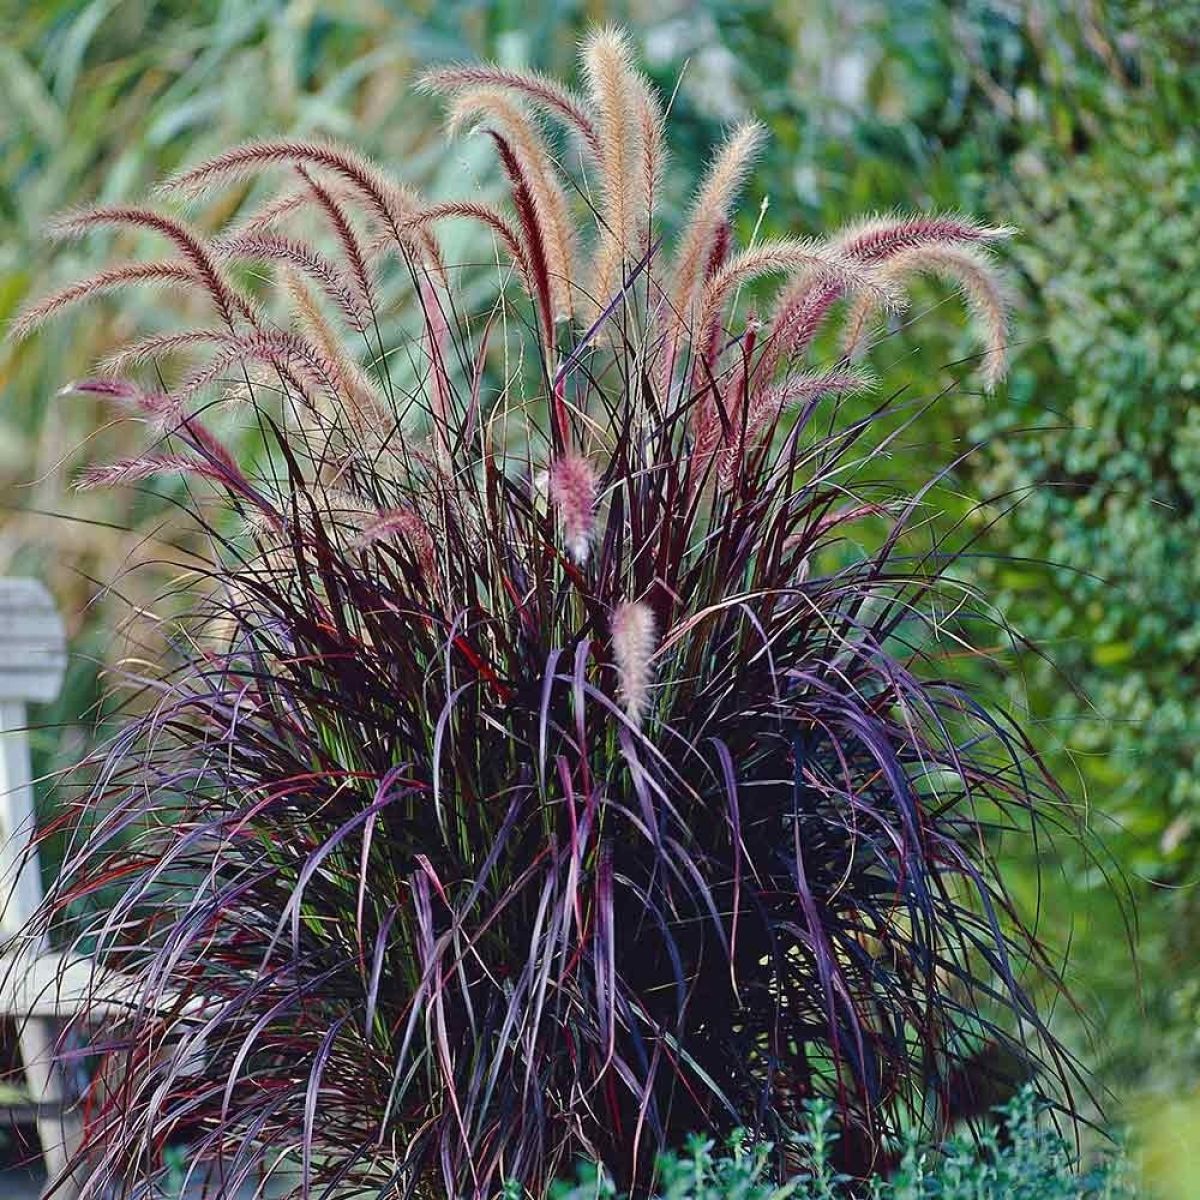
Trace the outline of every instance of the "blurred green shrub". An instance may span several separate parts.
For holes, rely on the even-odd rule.
[[[991,564],[1004,612],[1050,656],[1029,662],[1025,686],[1039,716],[1051,724],[1074,758],[1095,807],[1114,822],[1124,869],[1170,888],[1194,874],[1200,813],[1200,404],[1200,147],[1188,137],[1163,146],[1139,136],[1107,145],[1049,172],[1036,155],[1016,166],[1033,185],[1021,223],[1036,232],[1013,252],[1037,297],[1036,318],[1045,341],[1030,350],[1005,407],[982,418],[977,429],[988,438],[986,485],[1020,499],[1004,532],[1013,562]],[[1191,906],[1186,896],[1169,900],[1169,892],[1156,900],[1161,907]],[[1189,934],[1187,945],[1200,951],[1200,940]]]
[[[1167,7],[1135,4],[1112,10],[1108,26],[1097,30],[1095,5],[1059,22],[1025,111],[999,123],[991,136],[996,168],[995,207],[1024,230],[1011,252],[1023,282],[1026,345],[1004,405],[965,404],[970,436],[986,441],[977,463],[981,486],[1017,503],[990,541],[1003,557],[980,563],[1006,617],[1047,656],[1025,655],[1017,702],[1027,703],[1046,728],[1046,746],[1059,748],[1062,775],[1131,882],[1139,926],[1140,992],[1111,915],[1085,912],[1079,925],[1081,976],[1101,1038],[1098,1060],[1114,1082],[1164,1085],[1190,1077],[1200,1060],[1194,967],[1200,948],[1191,880],[1200,861],[1200,561],[1195,552],[1200,522],[1200,149],[1195,127],[1200,104],[1200,8],[1193,4],[1190,34]],[[1105,877],[1068,860],[1075,895],[1108,887]]]
[[[966,494],[991,494],[993,503],[965,516],[982,538],[975,574],[1017,632],[1033,644],[994,648],[1010,665],[996,680],[1041,722],[1043,742],[1084,822],[1110,844],[1116,871],[1127,879],[1139,934],[1136,968],[1107,874],[1061,845],[1043,861],[1060,869],[1047,893],[1013,861],[1010,880],[1045,914],[1044,931],[1052,947],[1073,946],[1077,991],[1099,1042],[1079,1044],[1113,1083],[1165,1086],[1191,1076],[1200,1060],[1199,922],[1193,882],[1200,859],[1200,565],[1195,549],[1200,528],[1200,140],[1200,4],[1072,2],[1049,6],[1029,0],[894,0],[890,3],[807,6],[779,26],[791,48],[789,73],[763,79],[763,105],[790,156],[772,161],[771,220],[819,225],[851,207],[918,203],[965,208],[1021,227],[1009,256],[1017,286],[1016,365],[1008,392],[988,400],[959,386],[956,360],[967,348],[951,325],[917,341],[900,321],[874,351],[890,379],[905,374],[914,398],[948,392],[897,453],[918,471],[982,443],[955,472]]]

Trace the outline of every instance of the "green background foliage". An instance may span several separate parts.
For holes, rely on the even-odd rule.
[[[953,207],[1021,228],[1008,256],[1016,293],[1016,355],[1010,384],[990,399],[975,393],[959,361],[970,349],[956,308],[932,287],[915,308],[941,307],[945,320],[895,326],[872,355],[887,383],[922,399],[948,392],[896,453],[896,471],[915,480],[978,444],[951,478],[968,518],[984,540],[973,576],[1022,638],[1000,648],[984,680],[1030,717],[1082,820],[1106,842],[1129,895],[1123,916],[1107,874],[1065,845],[1012,856],[1012,878],[1043,911],[1047,939],[1074,950],[1072,976],[1092,1037],[1063,1009],[1086,1058],[1120,1094],[1186,1091],[1200,1061],[1200,951],[1195,883],[1200,866],[1200,217],[1200,4],[1086,0],[910,0],[797,3],[358,2],[66,0],[0,4],[6,103],[0,111],[0,320],[26,301],[107,262],[109,243],[49,247],[39,235],[46,216],[73,203],[139,198],[164,172],[254,134],[333,134],[362,146],[437,195],[459,186],[463,170],[487,187],[466,149],[441,150],[436,109],[407,88],[425,63],[481,55],[571,74],[576,36],[590,22],[612,18],[630,23],[654,78],[672,99],[671,139],[676,179],[689,179],[729,122],[753,110],[773,136],[742,213],[743,233],[820,232],[868,209]],[[171,492],[74,496],[65,483],[94,440],[119,453],[121,432],[103,428],[99,411],[54,393],[104,355],[129,321],[153,327],[163,298],[97,302],[22,345],[0,345],[0,571],[44,577],[68,614],[75,656],[62,702],[42,715],[36,750],[42,771],[57,771],[89,741],[107,667],[126,654],[155,654],[136,606],[154,604],[153,575],[124,580],[126,561],[172,545]],[[1125,939],[1129,913],[1139,928],[1136,966]],[[1049,870],[1044,893],[1033,885],[1033,866]]]
[[[1150,1043],[1169,1044],[1177,1081],[1190,1077],[1196,1063],[1193,900],[1200,674],[1195,671],[1197,604],[1196,453],[1198,187],[1196,130],[1200,48],[1178,19],[1155,7],[943,5],[892,4],[867,34],[872,61],[863,164],[822,181],[843,205],[869,188],[883,204],[902,201],[898,180],[924,181],[933,203],[956,204],[1020,227],[1010,258],[1018,289],[1016,365],[1006,394],[989,400],[955,389],[930,421],[930,440],[944,447],[981,443],[959,473],[965,494],[993,498],[977,581],[1036,652],[1020,651],[1004,673],[1013,705],[1029,713],[1089,827],[1106,839],[1132,892],[1131,907],[1140,927],[1141,989],[1137,988],[1107,877],[1067,855],[1047,909],[1049,926],[1063,942],[1072,931],[1080,949],[1076,973],[1100,1038],[1094,1052],[1116,1084],[1165,1086],[1171,1071],[1147,1053]],[[939,347],[900,339],[880,353],[905,352],[913,388],[926,390]],[[892,104],[900,139],[881,136],[871,126]]]

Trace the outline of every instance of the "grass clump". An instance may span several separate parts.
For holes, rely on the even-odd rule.
[[[191,1172],[228,1197],[250,1179],[288,1180],[294,1195],[494,1194],[507,1178],[539,1196],[567,1162],[587,1154],[642,1192],[658,1155],[698,1128],[719,1136],[738,1126],[779,1147],[807,1101],[834,1107],[829,1164],[860,1180],[890,1160],[906,1127],[937,1134],[976,1106],[999,1059],[1048,1081],[1070,1110],[1079,1075],[1038,1012],[1058,977],[998,875],[995,842],[1061,820],[1058,791],[1022,730],[955,681],[954,663],[995,631],[987,610],[953,572],[962,537],[940,527],[930,496],[888,483],[888,454],[913,412],[872,390],[853,356],[922,272],[962,288],[982,343],[975,367],[989,386],[1004,373],[1006,296],[988,249],[1011,232],[952,212],[875,215],[821,239],[737,240],[736,198],[762,140],[756,125],[735,128],[696,188],[673,251],[658,229],[668,139],[662,105],[619,30],[602,29],[583,44],[583,95],[535,74],[455,66],[424,80],[493,153],[510,199],[428,201],[350,147],[286,137],[234,146],[172,177],[152,204],[113,204],[66,214],[54,227],[63,238],[134,228],[167,247],[167,259],[121,266],[31,304],[17,326],[26,335],[86,294],[169,277],[206,313],[197,325],[134,336],[74,388],[141,432],[120,458],[84,469],[85,488],[184,480],[184,509],[206,548],[176,560],[193,613],[170,628],[174,653],[165,664],[130,664],[132,711],[65,819],[71,842],[42,924],[94,952],[97,1004],[117,971],[139,1003],[105,1023],[82,1154],[98,1187],[136,1195],[166,1178],[165,1147],[186,1138]],[[487,231],[492,255],[459,265],[446,254],[442,231],[458,221]],[[829,360],[816,352],[820,330],[844,327],[846,350]],[[472,308],[476,273],[495,301]]]

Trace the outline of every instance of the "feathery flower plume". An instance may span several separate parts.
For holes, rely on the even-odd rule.
[[[851,225],[833,240],[834,247],[853,261],[877,268],[875,279],[889,289],[884,295],[872,294],[872,288],[857,288],[851,279],[832,279],[827,271],[811,270],[801,272],[778,295],[761,359],[755,370],[755,389],[767,389],[779,364],[804,352],[827,319],[834,305],[845,296],[858,297],[851,321],[850,340],[858,340],[862,326],[872,313],[896,306],[899,298],[895,286],[897,279],[879,269],[895,255],[922,247],[983,245],[1011,236],[1013,230],[1007,227],[989,227],[957,214],[872,216]]]
[[[729,211],[751,168],[765,137],[765,129],[758,121],[744,121],[730,133],[708,166],[704,179],[692,204],[675,257],[666,309],[661,315],[665,328],[657,375],[660,389],[668,395],[679,356],[681,340],[686,336],[696,337],[696,319],[703,286],[727,257],[730,238]]]
[[[188,397],[223,379],[235,364],[258,363],[266,365],[283,374],[287,380],[300,390],[304,399],[309,400],[311,389],[336,398],[339,390],[339,373],[337,367],[301,333],[273,328],[263,328],[244,335],[219,333],[213,340],[217,349],[209,361],[182,380],[174,390],[178,396]]]
[[[705,285],[695,324],[693,346],[698,352],[694,383],[697,387],[703,384],[703,366],[709,362],[720,335],[722,311],[731,292],[738,286],[765,275],[808,271],[830,280],[832,286],[867,290],[878,296],[882,304],[891,303],[891,293],[880,282],[874,269],[857,264],[829,244],[809,239],[792,238],[765,241],[731,258],[712,275]]]
[[[473,220],[492,230],[498,237],[506,252],[525,280],[527,289],[533,290],[534,284],[520,235],[503,213],[491,205],[476,201],[449,201],[430,205],[411,217],[406,224],[410,227],[420,227],[434,224],[445,219],[462,218]]]
[[[755,369],[756,391],[769,387],[779,365],[802,355],[826,321],[833,306],[849,291],[854,294],[844,280],[832,279],[826,271],[806,270],[798,273],[776,298],[762,355]]]
[[[1008,312],[1009,302],[1004,285],[995,265],[984,252],[970,245],[921,245],[900,250],[882,263],[881,274],[888,280],[898,284],[915,274],[934,274],[956,284],[963,294],[972,323],[983,345],[982,374],[985,388],[990,391],[1003,379],[1006,369]],[[847,316],[843,343],[848,357],[855,358],[863,352],[867,329],[878,308],[871,296],[861,294]]]
[[[115,376],[142,364],[165,359],[173,355],[209,348],[222,344],[229,335],[227,330],[198,328],[175,333],[151,334],[117,347],[99,364],[104,372]]]
[[[214,250],[219,253],[225,243],[234,241],[248,234],[257,233],[276,232],[280,226],[287,224],[291,219],[305,212],[313,206],[315,201],[311,188],[305,187],[292,191],[285,191],[280,195],[264,201],[259,207],[252,209],[211,240]]]
[[[601,144],[600,175],[602,201],[594,277],[589,289],[593,313],[604,308],[622,284],[621,265],[636,249],[637,196],[630,182],[637,178],[642,156],[643,124],[638,112],[639,79],[632,65],[632,54],[627,36],[614,26],[595,30],[583,45],[582,60],[589,96],[598,113]]]
[[[265,521],[276,528],[280,525],[278,511],[247,478],[229,449],[199,418],[188,413],[178,398],[163,393],[146,391],[126,380],[91,378],[72,382],[61,390],[61,394],[92,395],[115,404],[123,411],[148,417],[164,434],[176,436],[200,455],[200,465],[187,468],[193,473],[212,478],[240,499],[260,510]],[[149,476],[145,472],[138,474],[144,463],[175,461],[177,465],[164,466],[163,470],[184,470],[183,463],[191,464],[192,460],[176,456],[152,454],[138,458],[123,459],[114,465],[114,473],[106,476],[101,468],[83,478],[85,487],[109,486]]]
[[[743,456],[773,432],[782,414],[803,405],[807,407],[823,397],[834,394],[851,395],[870,390],[874,384],[873,377],[863,370],[848,369],[828,372],[798,372],[784,378],[769,388],[755,393],[748,399],[742,398],[722,441],[724,449],[718,461],[718,476],[722,486],[729,486],[743,465]]]
[[[733,235],[730,220],[721,220],[716,226],[702,276],[702,283],[707,284],[727,262],[733,247]]]
[[[10,337],[17,340],[27,337],[49,318],[70,305],[94,299],[123,288],[140,284],[158,284],[172,286],[205,285],[203,278],[195,268],[183,262],[164,261],[158,262],[126,264],[102,271],[39,300],[22,310],[10,328]]]
[[[638,167],[634,206],[635,219],[641,238],[638,251],[649,249],[652,239],[651,226],[655,204],[658,200],[666,163],[665,124],[662,107],[651,83],[636,71],[633,76],[634,98],[638,121],[641,156]]]
[[[511,184],[513,201],[522,233],[527,278],[530,282],[530,293],[539,314],[543,340],[548,353],[554,346],[554,308],[545,237],[539,220],[531,186],[522,163],[504,136],[496,130],[487,130],[498,150],[502,166]]]
[[[653,610],[643,602],[622,602],[615,610],[611,618],[612,649],[618,675],[619,692],[622,704],[631,721],[640,726],[647,707],[653,674],[651,660],[657,645],[657,623]]]
[[[366,310],[374,314],[373,284],[366,262],[362,246],[348,214],[344,196],[315,177],[305,166],[297,164],[295,168],[297,175],[306,183],[308,194],[324,215],[335,236],[348,270],[356,285],[359,303]],[[425,242],[426,252],[430,253],[431,261],[437,259],[436,243]]]
[[[935,244],[985,244],[1011,237],[1016,231],[1011,227],[985,225],[971,218],[954,214],[872,216],[851,224],[838,235],[837,244],[848,254],[866,263],[885,258],[901,250]]]
[[[742,186],[764,141],[765,129],[758,121],[745,121],[730,134],[710,164],[703,182],[693,204],[677,253],[673,272],[672,307],[675,318],[685,329],[691,327],[704,281],[704,269],[711,256],[713,245],[720,228],[727,224],[730,208]]]
[[[748,423],[748,438],[759,434],[783,412],[798,405],[831,393],[855,394],[871,390],[875,385],[875,380],[868,372],[858,369],[843,369],[826,372],[799,372],[783,378],[755,399],[751,407]]]
[[[111,205],[90,208],[64,214],[54,220],[49,227],[49,235],[58,239],[79,238],[94,230],[109,227],[141,228],[157,233],[171,241],[198,275],[226,325],[233,329],[237,314],[253,320],[254,314],[249,303],[226,279],[211,251],[194,231],[182,222],[148,208],[128,205]]]
[[[159,187],[163,193],[177,192],[190,199],[198,199],[213,189],[234,183],[270,168],[322,169],[348,185],[368,212],[392,235],[398,250],[419,259],[424,258],[431,267],[441,273],[443,269],[433,241],[412,239],[403,232],[404,221],[419,208],[410,190],[393,182],[365,157],[342,147],[328,143],[285,139],[249,143],[236,147],[192,168],[180,172]],[[314,199],[321,203],[321,194],[314,188]]]
[[[199,460],[181,455],[160,454],[121,459],[110,463],[86,467],[76,478],[74,485],[77,491],[128,485],[166,474],[177,474],[207,479],[218,483],[225,482],[225,476],[219,469]]]
[[[330,325],[303,279],[296,271],[285,268],[283,272],[283,284],[293,303],[297,315],[307,334],[336,380],[338,405],[337,411],[344,412],[352,429],[359,434],[378,435],[380,428],[387,431],[392,419],[391,411],[363,370],[350,358],[344,342]]]
[[[556,80],[537,72],[512,70],[489,64],[467,64],[440,67],[428,72],[418,80],[417,89],[434,94],[451,94],[460,90],[485,87],[495,87],[517,92],[544,111],[557,117],[582,138],[593,164],[598,164],[602,156],[600,136],[582,98]]]
[[[379,512],[363,526],[353,543],[352,548],[361,551],[381,541],[398,536],[409,546],[415,559],[431,582],[436,572],[436,546],[428,525],[410,507],[400,507]]]
[[[161,184],[159,190],[164,193],[179,193],[190,199],[198,199],[214,188],[232,184],[257,174],[265,169],[304,166],[324,169],[348,184],[372,207],[379,218],[390,221],[395,214],[390,200],[395,184],[367,158],[347,148],[330,143],[285,139],[273,139],[247,143],[223,152],[194,167],[182,170]]]
[[[555,459],[550,468],[548,478],[549,497],[559,516],[569,554],[576,563],[582,564],[588,556],[593,533],[598,482],[595,470],[586,459],[576,453],[566,453]]]
[[[704,331],[720,313],[727,298],[734,288],[764,275],[814,270],[841,285],[845,284],[869,290],[885,301],[889,294],[881,284],[875,271],[857,264],[830,244],[811,239],[791,238],[768,240],[741,252],[723,264],[705,284],[696,325],[697,330]]]
[[[455,96],[448,113],[448,128],[452,135],[467,121],[477,119],[495,122],[520,164],[522,178],[532,199],[544,248],[555,320],[569,319],[572,312],[571,285],[574,276],[572,230],[566,198],[550,153],[540,132],[520,106],[498,87],[480,87],[464,91]]]
[[[189,415],[177,396],[157,391],[148,391],[126,380],[100,377],[75,381],[62,389],[63,394],[91,395],[107,401],[123,412],[146,418],[159,434],[178,434],[188,440],[213,464],[221,468],[229,478],[241,478],[241,472],[232,453],[207,427],[199,418]]]
[[[693,376],[698,381],[715,372],[721,348],[720,332],[721,326],[715,315],[708,317],[692,312],[686,329],[692,341],[692,350],[695,358]],[[711,283],[725,266],[733,248],[732,226],[728,221],[722,221],[718,226],[713,239],[702,279],[705,285]],[[673,369],[674,345],[667,365]]]
[[[229,260],[245,260],[282,263],[306,275],[316,283],[337,308],[346,322],[355,332],[363,333],[369,323],[369,315],[353,289],[353,285],[333,261],[303,242],[273,233],[247,233],[233,240],[223,242],[220,248],[222,257]]]

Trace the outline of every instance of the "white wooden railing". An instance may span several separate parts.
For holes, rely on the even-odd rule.
[[[31,580],[0,580],[0,934],[4,938],[0,966],[0,1015],[14,1022],[30,1101],[36,1106],[36,1126],[49,1179],[61,1172],[79,1143],[80,1123],[64,1087],[64,1074],[53,1057],[58,1024],[71,1018],[91,985],[91,973],[85,960],[68,960],[52,951],[42,939],[29,936],[26,926],[43,899],[40,866],[34,842],[35,817],[28,736],[28,704],[52,701],[59,693],[66,662],[66,644],[62,623],[51,597],[39,583]],[[75,1186],[61,1186],[54,1194],[65,1199],[78,1193]]]

